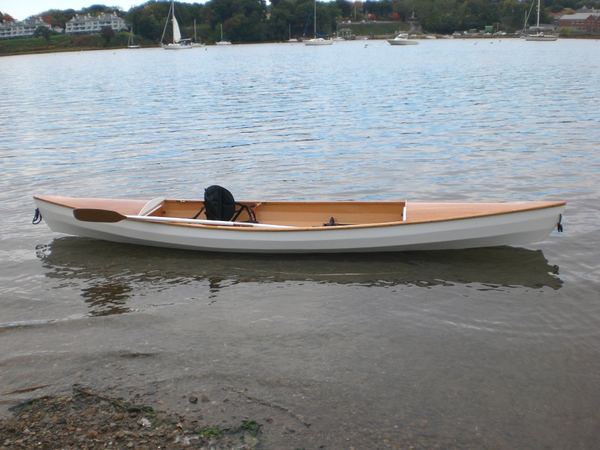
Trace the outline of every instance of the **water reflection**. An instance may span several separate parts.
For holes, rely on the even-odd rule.
[[[128,311],[126,304],[128,297],[141,289],[155,293],[178,286],[201,282],[208,287],[208,298],[213,297],[228,286],[241,283],[271,283],[291,281],[387,287],[385,286],[409,285],[427,288],[443,285],[475,285],[479,289],[507,289],[518,287],[559,289],[563,284],[558,275],[558,267],[550,265],[541,251],[506,247],[453,251],[339,255],[238,255],[194,252],[127,245],[65,236],[37,248],[37,255],[43,263],[46,277],[60,280],[59,287],[69,285],[82,288],[82,296],[96,315],[120,313]]]
[[[89,306],[91,315],[96,316],[101,316],[128,312],[131,310],[125,305],[133,289],[125,282],[120,282],[117,280],[108,280],[103,282],[99,282],[89,287],[83,288],[81,294],[85,301]]]

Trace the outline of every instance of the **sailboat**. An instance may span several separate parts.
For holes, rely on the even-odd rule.
[[[318,38],[317,35],[317,5],[316,0],[314,0],[314,36],[313,38],[306,41],[304,41],[305,45],[315,46],[320,45],[329,45],[333,44],[333,40],[327,40],[322,38]]]
[[[298,39],[294,38],[291,37],[291,24],[288,24],[288,33],[289,39],[288,37],[288,42],[293,43],[298,42]]]
[[[232,43],[223,39],[223,26],[224,25],[220,24],[220,31],[221,37],[220,41],[216,42],[216,45],[231,45]]]
[[[171,4],[161,39],[161,45],[164,49],[169,50],[191,49],[192,47],[190,39],[182,39],[180,30],[179,25],[175,16],[174,7],[174,0],[172,0]],[[169,18],[171,19],[172,25],[172,43],[162,43],[168,26]]]
[[[537,20],[536,27],[537,33],[533,34],[527,34],[524,38],[528,41],[555,41],[559,38],[555,35],[551,34],[546,34],[540,30],[540,18],[541,0],[537,0]]]
[[[136,49],[140,48],[140,45],[134,43],[134,36],[133,27],[132,25],[128,39],[128,43],[127,47],[131,49]]]
[[[191,45],[193,46],[191,47],[205,47],[205,44],[198,42],[197,37],[196,20],[195,18],[193,23],[194,25],[194,39]]]

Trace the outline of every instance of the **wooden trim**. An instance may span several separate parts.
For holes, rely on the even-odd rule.
[[[427,220],[402,222],[402,221],[379,223],[349,225],[329,226],[303,227],[296,227],[285,229],[268,229],[237,227],[223,226],[201,225],[178,223],[168,223],[164,225],[177,226],[183,226],[195,228],[216,229],[231,231],[258,232],[287,232],[310,231],[330,231],[369,228],[376,228],[396,226],[408,226],[429,223],[446,222],[490,217],[502,215],[513,214],[538,210],[554,208],[566,205],[566,201],[558,201],[556,202],[549,202],[545,205],[493,213],[460,217]],[[135,221],[137,219],[126,219]],[[412,206],[416,202],[411,202]]]
[[[268,229],[195,224],[173,223],[159,223],[160,225],[179,226],[208,229],[216,229],[230,231],[257,232],[286,232],[309,231],[329,231],[397,226],[407,226],[428,223],[445,222],[481,218],[561,207],[566,205],[566,201],[554,201],[511,203],[446,203],[442,202],[434,203],[420,203],[411,201],[408,210],[408,217],[406,222],[399,221],[376,223],[330,226],[296,227],[285,229]],[[431,219],[411,221],[411,216],[419,205],[427,205],[433,208],[437,205],[444,206],[455,205],[460,213],[460,205],[467,206],[484,206],[487,205],[500,205],[513,206],[513,209],[489,213],[472,214],[459,216],[455,217],[431,218]],[[362,201],[358,202],[347,201],[337,202],[328,202],[324,201],[314,202],[285,202],[276,201],[272,202],[263,202],[262,205],[271,204],[299,205],[304,204],[318,205],[323,204],[342,204],[363,205],[384,204],[388,203],[393,204],[404,203],[399,201],[366,202]],[[48,196],[35,195],[34,199],[71,209],[76,208],[59,201],[68,197]],[[131,204],[143,203],[145,200],[122,199],[118,200],[104,199],[92,199],[101,202],[121,201],[125,207]],[[71,198],[78,202],[89,200],[85,198]],[[260,203],[262,202],[239,202],[243,203]],[[125,219],[133,221],[143,221],[134,219]],[[197,200],[183,200],[187,201],[199,201]],[[521,205],[526,207],[516,208]]]

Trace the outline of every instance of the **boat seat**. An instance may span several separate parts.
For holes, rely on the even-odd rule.
[[[248,222],[257,223],[254,212],[247,205],[236,202],[230,191],[218,185],[213,185],[205,189],[204,199],[204,203],[202,207],[191,219],[197,219],[203,211],[208,220],[233,221],[237,220],[241,213],[245,211],[248,216]]]
[[[163,197],[157,197],[147,202],[140,210],[138,214],[140,216],[145,216],[149,215],[158,209],[163,204],[166,199]]]

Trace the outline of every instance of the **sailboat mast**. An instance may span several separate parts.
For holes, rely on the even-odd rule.
[[[163,33],[162,33],[160,42],[162,46],[168,25],[172,5],[171,4],[169,11],[169,12],[165,21],[165,24],[163,29]]]
[[[314,37],[316,40],[317,36],[317,4],[316,0],[314,2]]]
[[[175,24],[174,5],[174,0],[172,0],[171,6],[172,18],[172,40],[174,45],[176,43],[175,38],[175,29],[176,25]]]
[[[540,6],[541,0],[538,0],[537,5],[537,31],[539,31],[540,19]]]

